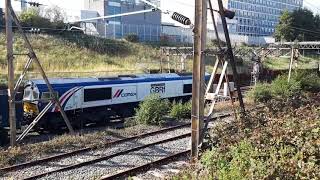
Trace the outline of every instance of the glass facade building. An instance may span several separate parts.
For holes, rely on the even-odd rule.
[[[134,34],[138,35],[140,41],[159,41],[160,32],[161,24],[161,12],[147,12],[149,13],[144,13],[127,16],[125,16],[110,18],[97,22],[97,26],[104,26],[101,28],[97,27],[99,35],[101,35],[110,38],[122,38],[129,34]],[[85,9],[92,11],[97,11],[98,16],[104,16],[113,15],[150,9],[151,7],[139,1],[135,0],[85,0]],[[159,0],[152,0],[153,3],[159,4]],[[87,11],[83,14],[88,13]]]
[[[293,11],[293,10],[301,8],[303,4],[303,0],[228,0],[227,3],[228,9],[236,11],[236,16],[235,18],[237,21],[236,33],[240,35],[253,36],[270,36],[274,33],[276,25],[278,24],[279,18],[283,10]]]

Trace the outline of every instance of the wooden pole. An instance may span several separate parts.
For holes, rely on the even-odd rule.
[[[13,53],[13,42],[12,23],[12,19],[10,14],[11,0],[5,0],[5,10],[6,30],[6,36],[7,46],[6,44],[7,52],[8,73],[8,94],[9,114],[10,134],[10,145],[15,147],[16,143],[16,113],[15,106],[14,85],[14,67],[13,62],[14,58]]]
[[[290,82],[292,72],[292,68],[294,59],[294,49],[292,46],[291,52],[291,56],[289,66],[288,83],[289,82]]]
[[[204,81],[205,76],[204,57],[204,53],[206,42],[206,30],[207,32],[206,24],[207,20],[206,16],[207,8],[207,0],[195,0],[195,16],[194,39],[194,52],[193,73],[192,96],[192,109],[191,126],[192,130],[191,141],[192,139],[191,148],[191,162],[194,163],[198,160],[198,156],[199,152],[198,147],[200,142],[200,138],[201,130],[203,126],[204,116]]]

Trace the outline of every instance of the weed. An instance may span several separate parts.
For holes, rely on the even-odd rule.
[[[287,99],[296,95],[300,94],[301,87],[301,83],[295,79],[291,79],[288,83],[288,79],[287,76],[280,76],[274,80],[271,85],[272,96],[275,98],[280,98],[280,100],[285,99]]]
[[[270,85],[266,84],[258,83],[254,88],[248,92],[248,97],[253,100],[257,102],[265,102],[269,101],[272,97],[272,93],[270,89]]]
[[[303,102],[304,106],[297,108],[287,108],[283,111],[273,112],[269,107],[249,112],[245,118],[240,118],[231,123],[222,123],[215,127],[211,131],[212,149],[205,151],[201,157],[201,163],[204,168],[200,173],[195,173],[198,171],[184,171],[184,176],[201,176],[196,179],[220,179],[224,180],[241,179],[318,179],[320,165],[319,161],[320,115],[319,111],[320,103],[319,98],[320,94],[311,94],[310,98],[302,98]],[[180,173],[177,177],[181,176]]]
[[[301,86],[302,90],[312,92],[319,92],[320,90],[320,78],[318,74],[306,71],[302,71],[304,72],[300,72],[296,75],[294,77],[295,80],[301,82]]]
[[[180,120],[184,118],[190,118],[191,116],[191,108],[192,106],[191,101],[186,103],[182,103],[180,100],[180,102],[176,103],[178,102],[173,102],[172,107],[170,112],[170,116],[176,119],[176,120]]]
[[[157,94],[153,94],[147,97],[146,97],[144,101],[140,103],[139,107],[136,110],[136,120],[141,124],[155,125],[159,125],[164,123],[164,116],[167,115],[170,108],[170,104],[168,100],[164,99],[161,99],[159,95]]]

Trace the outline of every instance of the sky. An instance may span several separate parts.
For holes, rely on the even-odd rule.
[[[48,6],[48,7],[56,5],[60,7],[66,12],[68,12],[69,19],[73,16],[79,16],[80,12],[80,10],[84,8],[84,1],[82,0],[28,0],[30,1],[34,1],[42,3]],[[194,18],[194,0],[161,0],[161,8],[164,9],[178,12],[185,15],[186,16],[193,20]],[[314,12],[320,14],[320,0],[304,0],[304,6],[308,8]],[[162,21],[165,22],[172,23],[176,23],[167,15],[162,16]],[[11,0],[14,7],[19,7],[19,2],[15,0]],[[0,0],[0,7],[4,7],[4,0]]]

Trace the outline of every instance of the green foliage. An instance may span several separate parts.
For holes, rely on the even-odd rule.
[[[53,28],[52,23],[51,25],[50,19],[46,18],[41,16],[40,13],[39,9],[35,8],[29,8],[26,10],[21,12],[21,13],[19,16],[20,21],[22,25],[22,26],[29,27],[46,28]]]
[[[298,40],[301,41],[312,41],[319,40],[320,38],[315,36],[311,33],[305,32],[308,31],[316,29],[319,29],[320,25],[320,16],[318,15],[314,15],[313,12],[307,9],[298,9],[292,12],[284,11],[281,16],[279,22],[279,23],[276,27],[276,29],[274,35],[277,41],[283,40],[290,41]]]
[[[161,99],[159,95],[157,94],[153,94],[149,96],[141,103],[140,102],[138,109],[136,109],[136,121],[140,123],[140,124],[155,125],[159,125],[163,123],[164,123],[164,116],[167,115],[170,108],[170,102],[166,99]]]
[[[315,73],[310,72],[306,71],[302,72],[301,72],[296,75],[295,75],[294,79],[297,81],[301,82],[301,86],[302,90],[317,93],[315,92],[320,92],[320,76]]]
[[[206,151],[201,158],[201,163],[211,172],[217,172],[210,175],[210,179],[216,179],[213,177],[218,177],[218,179],[228,180],[239,179],[245,179],[248,175],[253,173],[255,178],[257,179],[261,178],[265,175],[267,171],[265,163],[255,156],[259,155],[250,142],[245,139],[237,144],[230,147],[229,151],[225,153],[221,153],[219,149],[214,149],[210,151]]]
[[[46,9],[46,11],[44,17],[50,20],[52,24],[53,27],[57,29],[64,29],[65,27],[65,23],[64,23],[66,15],[58,6],[53,6],[53,7]]]
[[[299,94],[301,89],[301,85],[300,82],[293,78],[288,82],[288,77],[286,76],[280,76],[274,80],[271,85],[271,89],[272,95],[274,98],[285,99],[287,99],[294,96]]]
[[[179,102],[177,103],[178,102],[173,102],[172,107],[170,112],[170,116],[178,120],[180,120],[184,118],[190,118],[191,116],[191,108],[192,106],[191,101],[186,103]]]
[[[270,85],[266,84],[257,84],[254,88],[253,90],[249,91],[248,96],[251,99],[257,102],[266,102],[270,100],[271,98],[272,100],[272,93],[270,89]]]
[[[125,36],[125,40],[127,40],[129,42],[133,42],[134,43],[139,42],[139,36],[135,34],[129,34]]]
[[[22,11],[19,17],[22,26],[29,27],[46,28],[61,29],[65,29],[66,24],[64,22],[65,18],[64,17],[66,16],[64,12],[56,6],[44,10],[46,11],[42,13],[41,13],[39,9],[40,8],[29,8],[26,10]]]
[[[284,101],[297,95],[301,92],[301,85],[300,81],[299,81],[294,78],[292,78],[289,83],[288,81],[288,77],[282,75],[277,78],[270,84],[257,84],[257,86],[250,91],[248,92],[249,98],[250,98],[256,102],[261,102],[265,103],[271,100],[272,99],[276,99],[282,101]]]
[[[2,8],[0,8],[0,26],[4,26],[5,24],[4,13]],[[2,28],[3,30],[4,28],[5,27],[0,27],[0,32]]]
[[[211,135],[212,149],[207,151],[202,155],[201,160],[203,167],[200,171],[196,170],[183,172],[183,176],[195,176],[199,179],[219,179],[223,180],[244,179],[318,179],[320,166],[319,159],[320,117],[320,106],[319,95],[309,94],[310,96],[304,99],[302,103],[308,105],[297,108],[288,107],[282,111],[275,112],[271,109],[266,107],[247,112],[247,115],[232,122],[220,122],[210,132]]]
[[[276,27],[275,33],[274,36],[276,40],[276,41],[285,40],[289,41],[289,40],[293,39],[293,29],[291,28],[293,19],[292,20],[292,15],[289,11],[285,10],[280,17],[279,23]]]

